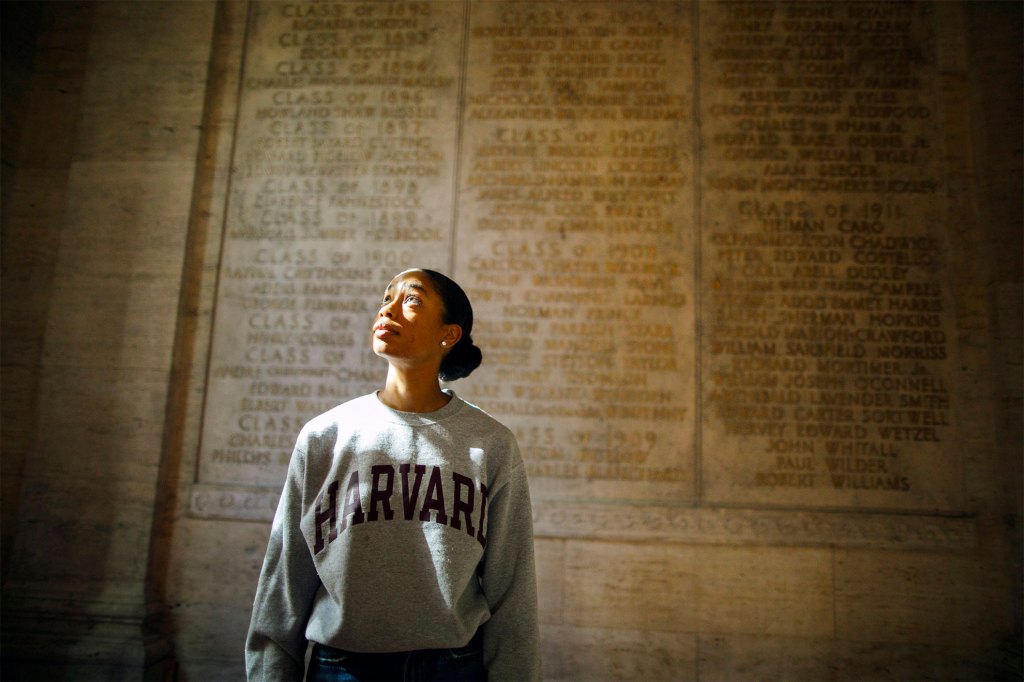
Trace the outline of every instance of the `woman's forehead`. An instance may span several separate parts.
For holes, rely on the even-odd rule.
[[[423,271],[414,269],[403,272],[395,276],[388,285],[385,291],[390,291],[405,287],[413,288],[422,291],[433,291],[432,283],[429,278]]]

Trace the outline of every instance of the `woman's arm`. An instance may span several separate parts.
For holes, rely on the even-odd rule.
[[[484,658],[490,680],[536,680],[540,678],[540,662],[536,583],[531,505],[525,469],[519,461],[506,484],[494,493],[488,504],[488,530],[482,577],[483,590],[491,610],[491,617],[484,625]]]
[[[255,598],[245,651],[248,680],[302,680],[304,676],[304,662],[306,646],[305,629],[315,595],[320,584],[307,544],[300,528],[305,453],[297,447],[293,453],[284,489],[276,512]]]

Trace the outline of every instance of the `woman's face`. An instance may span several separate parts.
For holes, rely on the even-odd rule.
[[[430,363],[439,366],[447,349],[458,339],[459,329],[458,325],[447,325],[443,323],[444,304],[429,277],[421,271],[411,269],[396,276],[387,287],[372,329],[372,347],[374,352],[393,363],[406,364]]]

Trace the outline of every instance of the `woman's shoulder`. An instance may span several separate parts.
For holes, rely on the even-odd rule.
[[[460,397],[463,407],[457,415],[470,424],[479,433],[484,433],[515,442],[515,437],[513,431],[501,421],[489,413],[483,408]]]

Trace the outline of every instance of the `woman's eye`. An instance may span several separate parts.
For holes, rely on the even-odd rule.
[[[410,304],[418,304],[421,300],[417,297],[412,295],[408,295],[405,299],[405,303]]]

